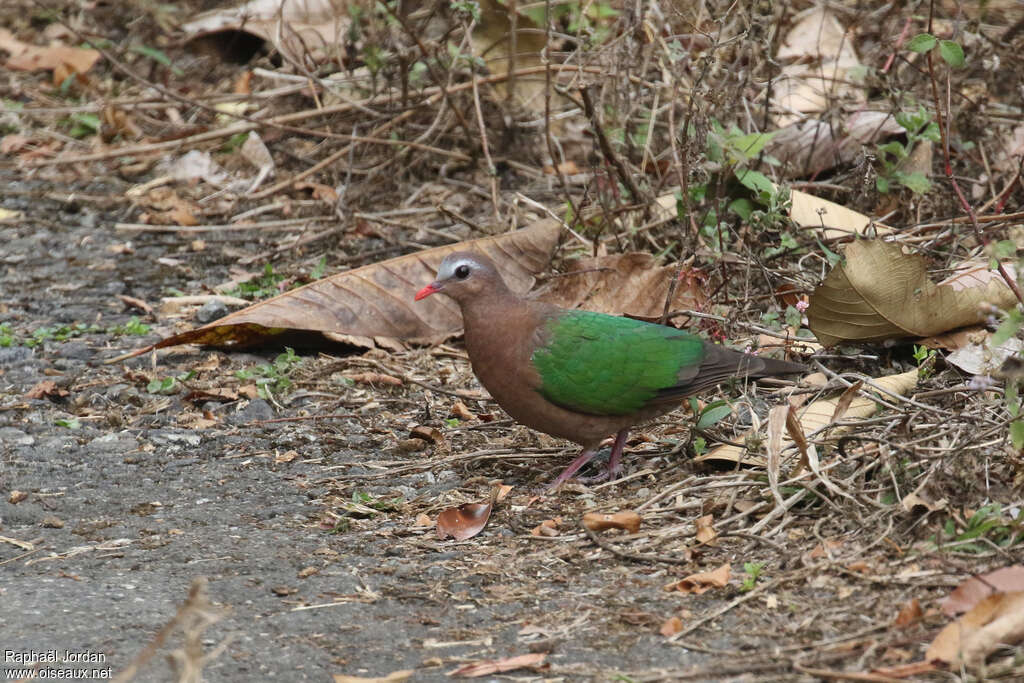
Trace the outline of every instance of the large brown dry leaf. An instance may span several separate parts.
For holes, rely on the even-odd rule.
[[[873,223],[869,217],[846,207],[798,190],[790,190],[790,219],[800,227],[812,229],[820,229],[822,238],[828,240],[850,237],[857,235],[864,236],[866,228]],[[875,222],[874,227],[876,235],[882,235],[891,232],[892,228]]]
[[[224,31],[245,31],[271,43],[284,54],[294,60],[302,61],[307,55],[317,60],[333,56],[344,57],[345,37],[351,22],[348,8],[352,3],[348,0],[251,0],[237,7],[216,9],[199,15],[183,25],[182,29],[190,40]]]
[[[1024,590],[1004,593],[995,593],[985,598],[956,621],[946,626],[936,637],[924,657],[929,662],[939,661],[952,664],[961,661],[970,666],[981,664],[987,656],[1001,645],[1013,645],[1024,640]]]
[[[898,244],[872,240],[852,242],[847,248],[845,263],[836,266],[811,296],[807,315],[810,328],[825,347],[846,341],[869,342],[898,338],[931,336],[948,330],[977,323],[983,316],[979,308],[982,301],[1005,309],[1015,301],[1012,291],[999,279],[972,277],[970,281],[961,279],[936,285],[928,278],[925,260],[918,254],[905,254]]]
[[[75,73],[84,74],[91,68],[100,57],[100,53],[93,49],[69,47],[56,45],[43,47],[31,45],[17,40],[10,31],[0,28],[0,50],[11,54],[4,64],[7,69],[16,70],[45,70],[52,71],[59,68],[68,68]]]
[[[652,254],[634,252],[594,258],[579,259],[572,264],[568,272],[552,279],[537,295],[537,299],[566,308],[578,308],[612,314],[654,319],[661,317],[672,280],[679,270],[673,266],[658,266]],[[684,270],[683,275],[674,293],[670,311],[701,308],[707,301],[696,272]]]
[[[241,348],[261,343],[274,336],[290,331],[319,332],[332,339],[372,348],[374,341],[393,346],[393,340],[435,342],[455,333],[462,327],[458,305],[447,297],[431,297],[420,302],[413,302],[415,292],[433,280],[438,266],[447,254],[461,250],[476,250],[490,257],[511,289],[522,293],[532,286],[535,273],[546,266],[556,245],[560,227],[555,220],[541,220],[526,228],[497,236],[422,251],[333,275],[229,315],[205,326],[167,338],[132,355],[185,343]]]
[[[780,127],[803,119],[804,114],[825,111],[837,97],[864,100],[863,89],[857,86],[854,68],[861,66],[854,45],[853,36],[848,35],[834,14],[825,7],[816,7],[805,12],[788,33],[777,53],[777,60],[786,63],[772,90],[773,109],[777,112],[775,119]]]
[[[807,438],[818,440],[825,438],[826,433],[818,433],[821,429],[830,425],[837,419],[848,421],[868,418],[879,408],[876,402],[862,396],[857,396],[850,400],[850,395],[816,401],[797,411],[799,416],[800,427]],[[694,458],[696,462],[712,461],[727,462],[765,467],[769,464],[762,456],[750,453],[743,447],[727,444],[715,448],[705,454]],[[916,386],[919,372],[916,368],[905,373],[875,379],[874,384],[895,394],[904,395]],[[835,438],[841,434],[851,430],[852,426],[834,426],[827,433],[828,438]],[[790,438],[782,438],[779,430],[781,443],[779,453],[793,446],[795,442]],[[748,437],[754,435],[753,430],[733,440],[738,443],[746,443]],[[837,410],[845,400],[849,400],[849,406],[837,418]]]
[[[962,583],[942,602],[941,607],[946,614],[952,616],[970,610],[983,599],[995,592],[1011,592],[1024,591],[1024,565],[1013,565],[969,578]]]
[[[863,154],[864,145],[870,145],[885,138],[906,132],[887,111],[858,111],[847,117],[841,126],[817,119],[807,119],[794,122],[778,131],[765,148],[783,164],[787,177],[802,177],[811,176],[833,167],[851,163]]]
[[[471,37],[474,56],[483,58],[489,71],[496,76],[506,74],[513,68],[517,70],[543,65],[541,54],[546,46],[546,33],[529,18],[521,13],[513,15],[509,7],[496,0],[480,0],[480,21],[474,30]],[[519,76],[515,80],[493,84],[499,98],[505,97],[509,87],[513,87],[513,98],[518,105],[536,112],[542,112],[546,107],[543,95],[546,85],[544,73],[531,76]],[[515,18],[515,59],[513,64],[509,57],[512,53],[512,22]]]

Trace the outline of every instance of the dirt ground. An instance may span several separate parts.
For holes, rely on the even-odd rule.
[[[734,397],[737,410],[700,435],[685,408],[632,433],[619,481],[545,489],[577,449],[510,422],[477,384],[458,336],[430,346],[262,345],[236,351],[183,345],[111,363],[121,355],[228,314],[228,304],[211,301],[225,283],[256,282],[257,299],[347,269],[564,215],[570,198],[588,212],[587,235],[567,236],[613,253],[638,252],[699,271],[708,316],[689,310],[693,324],[731,341],[786,322],[785,297],[811,293],[843,242],[792,227],[780,213],[766,227],[733,217],[709,231],[695,222],[749,194],[723,170],[706,138],[738,122],[756,129],[776,42],[757,23],[771,19],[782,36],[811,4],[713,3],[696,34],[659,23],[673,5],[640,17],[611,2],[584,72],[607,117],[653,136],[606,138],[582,101],[551,99],[567,115],[555,130],[571,163],[553,169],[536,110],[512,109],[501,92],[469,88],[472,60],[444,60],[469,23],[452,8],[429,15],[448,32],[415,35],[383,14],[369,18],[342,71],[355,82],[326,116],[319,113],[330,88],[308,92],[306,77],[264,50],[244,65],[187,50],[177,31],[184,8],[112,1],[59,7],[68,24],[113,47],[84,78],[39,71],[1,70],[0,181],[0,608],[0,668],[13,679],[55,677],[152,681],[347,681],[343,676],[439,681],[470,673],[494,680],[708,681],[899,680],[950,620],[940,601],[972,574],[1022,562],[1024,462],[1010,441],[1009,401],[1000,389],[977,390],[970,375],[905,343],[844,344],[801,360],[831,373],[827,388],[778,384],[725,387],[702,398]],[[998,153],[1020,126],[1019,92],[1004,74],[1020,72],[1018,6],[987,2],[998,7],[968,24],[972,62],[955,76],[956,174],[992,215],[985,243],[968,229],[935,147],[930,192],[877,191],[870,171],[897,172],[863,153],[813,175],[758,166],[890,224],[940,272],[1018,234],[1024,186]],[[837,397],[854,381],[915,375],[909,395],[871,394],[882,408],[852,426],[845,441],[817,438],[823,476],[789,460],[782,466],[695,461],[704,440],[737,441],[791,395]],[[896,6],[831,2],[877,79],[863,88],[876,101],[933,105],[932,83],[905,48],[892,72],[882,73],[896,36],[925,21]],[[202,180],[158,181],[169,157],[200,150],[240,177],[253,174],[215,105],[243,101],[260,117],[303,116],[259,126],[278,171],[258,192],[223,191]],[[511,487],[481,534],[465,541],[439,540],[433,523],[447,507],[486,500],[498,482]],[[1024,680],[1020,645],[993,648],[987,668],[905,674],[910,680]],[[681,178],[709,192],[688,218],[652,222],[636,198],[671,191]],[[83,43],[31,2],[0,18],[22,41]],[[591,533],[580,523],[585,513],[639,512],[641,529]],[[367,73],[377,41],[403,60],[433,50],[431,58]],[[953,35],[960,7],[938,3],[937,33]],[[563,246],[545,277],[561,276],[578,254]],[[585,52],[562,35],[559,60]],[[203,305],[179,306],[182,296],[206,297]]]

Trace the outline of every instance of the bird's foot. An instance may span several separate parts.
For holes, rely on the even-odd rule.
[[[599,450],[595,448],[593,452],[584,452],[575,460],[547,487],[548,491],[552,490],[571,479],[582,484],[594,484],[613,480],[620,476],[623,469],[620,462],[613,464],[610,458],[606,466],[601,466],[601,471],[593,475],[581,476],[577,473],[592,461],[603,460],[613,449],[603,448]],[[586,460],[580,461],[586,454]]]

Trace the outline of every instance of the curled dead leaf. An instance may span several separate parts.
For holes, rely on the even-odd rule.
[[[456,401],[451,408],[451,414],[455,417],[461,420],[474,420],[476,417],[462,401]]]
[[[584,526],[592,531],[602,531],[606,529],[613,528],[626,530],[630,533],[638,533],[642,520],[641,516],[637,513],[633,511],[622,511],[617,513],[585,513],[582,520]]]
[[[448,673],[449,676],[470,677],[477,677],[490,675],[496,673],[511,671],[522,668],[531,668],[535,669],[541,667],[546,657],[545,653],[533,653],[495,660],[487,660],[469,663]]]
[[[675,616],[666,620],[662,625],[659,631],[662,635],[667,637],[675,635],[683,630],[683,624],[680,618]]]
[[[983,599],[956,621],[946,626],[935,638],[928,649],[924,659],[929,662],[937,661],[949,664],[964,663],[971,666],[980,664],[995,649],[1004,645],[1014,645],[1024,640],[1024,590],[1004,593],[995,593]]]
[[[663,590],[694,594],[701,594],[713,588],[720,588],[727,585],[731,577],[731,565],[727,563],[712,571],[693,574],[675,582],[666,585]]]
[[[560,535],[558,527],[562,520],[559,518],[545,520],[531,530],[531,535],[538,536],[554,537]]]
[[[917,598],[913,598],[902,606],[899,612],[893,622],[893,626],[897,628],[904,628],[921,620],[923,616],[923,611]]]
[[[868,342],[909,337],[928,337],[956,328],[977,323],[984,318],[981,303],[1008,309],[1015,301],[1014,294],[1001,279],[981,275],[975,270],[937,285],[929,279],[924,258],[917,254],[904,254],[900,245],[879,240],[860,240],[847,245],[845,262],[836,266],[811,296],[807,315],[810,328],[824,346],[832,346],[843,341]]]
[[[1005,592],[1024,591],[1024,565],[1012,565],[969,578],[963,582],[946,597],[941,604],[942,609],[946,614],[951,616],[965,612],[972,608],[983,599],[995,592]]]
[[[399,378],[382,373],[369,372],[352,373],[346,374],[343,376],[357,383],[373,385],[379,385],[381,384],[393,386],[401,386],[404,382]]]
[[[699,517],[695,520],[696,534],[696,540],[700,543],[707,545],[714,545],[717,537],[717,533],[713,526],[713,515],[710,514]]]
[[[469,539],[480,533],[486,525],[492,512],[493,506],[500,492],[500,487],[493,487],[489,501],[477,503],[468,503],[455,507],[447,508],[439,514],[436,525],[438,535],[441,540],[451,537],[458,541]]]

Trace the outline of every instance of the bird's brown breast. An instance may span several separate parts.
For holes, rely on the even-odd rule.
[[[534,302],[515,301],[490,302],[479,300],[463,308],[466,345],[474,371],[481,383],[505,411],[519,422],[533,429],[575,442],[585,447],[595,446],[607,437],[650,416],[645,415],[605,416],[581,413],[564,408],[549,401],[540,393],[542,379],[532,361],[533,351],[544,342],[544,324],[555,309]],[[658,409],[654,414],[666,412],[670,407]],[[500,310],[499,316],[488,305]]]

